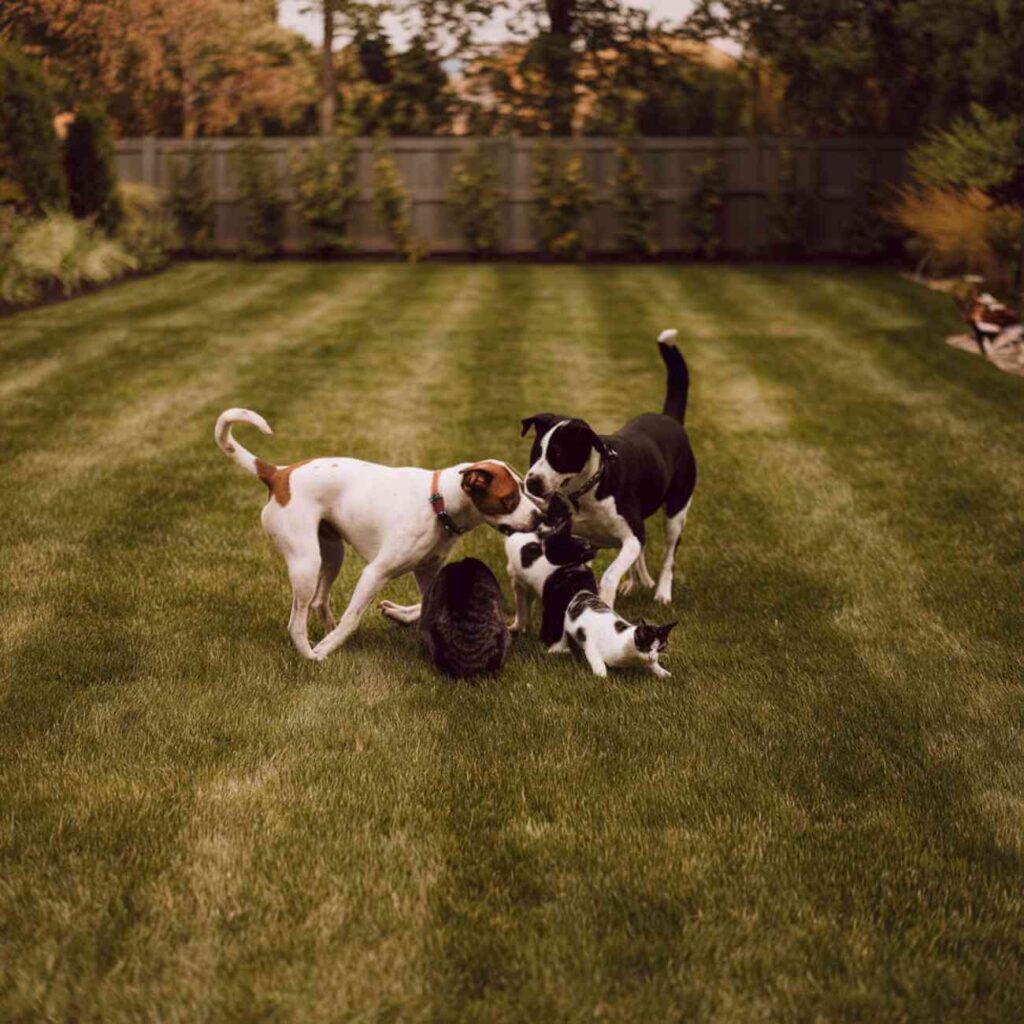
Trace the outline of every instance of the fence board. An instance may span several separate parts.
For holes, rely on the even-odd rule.
[[[772,201],[779,193],[784,154],[789,153],[800,186],[813,196],[815,230],[811,248],[823,254],[844,252],[847,230],[866,183],[897,182],[903,175],[906,141],[894,139],[791,140],[761,137],[727,138],[640,138],[629,143],[642,168],[656,209],[654,235],[663,253],[685,252],[690,246],[681,205],[691,190],[693,172],[709,157],[720,159],[725,171],[722,224],[724,251],[751,255],[766,249],[771,241],[769,220]],[[430,251],[456,253],[468,251],[446,208],[447,182],[460,151],[480,140],[494,156],[502,191],[502,251],[517,254],[534,252],[530,179],[537,139],[399,138],[388,141],[410,197],[414,229]],[[215,244],[229,251],[242,242],[238,182],[238,139],[199,140],[135,138],[115,142],[116,167],[122,180],[139,181],[167,190],[175,171],[196,147],[208,155],[207,180],[216,213]],[[618,140],[607,138],[557,140],[557,147],[583,154],[586,180],[594,192],[595,208],[583,221],[588,251],[610,254],[618,252],[617,219],[610,179],[615,170]],[[354,251],[387,252],[392,247],[372,214],[372,139],[355,139],[358,190],[350,233]],[[313,138],[261,139],[262,148],[273,155],[282,179],[282,197],[292,199],[287,170],[291,152],[317,144]],[[300,252],[307,240],[300,219],[289,210],[284,248]]]

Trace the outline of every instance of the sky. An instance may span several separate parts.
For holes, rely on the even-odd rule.
[[[302,14],[301,9],[310,6],[310,0],[281,0],[279,21],[286,26],[301,32],[317,44],[322,40],[318,14]],[[631,0],[631,5],[637,8],[649,10],[657,17],[677,21],[683,17],[692,5],[688,0]],[[401,47],[404,43],[404,34],[398,24],[386,18],[385,24],[394,43]],[[488,32],[487,36],[496,40],[501,38],[502,32],[499,22]]]

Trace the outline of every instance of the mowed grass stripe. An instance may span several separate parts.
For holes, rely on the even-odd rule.
[[[225,850],[221,835],[219,859],[211,854],[208,841],[203,838],[203,829],[209,832],[211,817],[215,820],[229,819],[244,830],[255,821],[265,823],[275,817],[282,817],[281,808],[277,807],[273,797],[279,786],[274,780],[282,776],[281,786],[287,790],[292,769],[286,758],[283,765],[279,755],[273,755],[273,771],[266,771],[261,761],[251,765],[244,754],[247,745],[243,744],[243,754],[229,759],[229,763],[219,770],[210,784],[201,786],[197,796],[197,810],[194,816],[201,835],[196,847],[197,853],[194,859],[200,868],[192,872],[206,880],[206,888],[201,887],[199,882],[184,886],[184,891],[195,895],[194,890],[201,889],[206,898],[199,900],[199,904],[184,902],[198,912],[198,928],[205,921],[215,921],[224,909],[223,904],[229,905],[237,886],[219,885],[217,865],[222,864],[230,869],[230,878],[244,888],[247,884],[247,873],[239,862],[237,845]],[[290,391],[290,403],[301,407],[305,415],[313,418],[322,417],[323,409],[318,399],[330,381],[330,376],[323,373],[324,360],[319,358],[315,360],[309,360],[304,365],[310,376],[305,380],[302,375],[295,376],[296,359],[290,360],[294,390]],[[269,728],[262,720],[269,713],[270,722],[275,720],[271,708],[266,707],[266,699],[258,700],[254,709],[249,706],[249,700],[244,696],[237,711],[243,720],[243,725],[255,726],[257,731],[261,728]],[[334,1006],[330,996],[337,994],[338,982],[350,983],[354,977],[359,979],[357,984],[380,987],[381,974],[379,970],[370,975],[360,971],[355,974],[331,972],[335,979],[325,993],[327,1005]],[[379,323],[387,317],[382,317],[379,304],[375,304],[372,312],[361,318],[356,328],[360,342],[365,340],[366,333],[372,324]],[[334,808],[324,808],[323,812],[340,822],[351,821],[354,812],[361,806],[354,799],[352,804]],[[303,701],[299,700],[295,710],[284,716],[288,721],[297,722],[306,732],[311,719],[308,708],[299,707]],[[210,960],[200,950],[191,948],[180,951],[186,966],[195,958],[197,964],[208,965]],[[130,534],[133,516],[125,513],[111,529],[117,533]],[[254,805],[253,796],[264,789],[269,791],[270,807],[260,807],[258,800]],[[222,457],[215,468],[223,470],[225,479],[238,473]],[[284,836],[292,840],[303,834],[303,829],[293,822],[292,827],[284,828]],[[453,287],[445,287],[443,295],[428,293],[429,298],[435,301],[450,298],[457,289]],[[252,512],[256,512],[260,500],[253,492],[254,482],[247,478],[250,491],[249,502],[253,507]],[[279,616],[275,616],[273,624],[273,636],[284,638],[283,620],[279,621]],[[175,546],[173,522],[168,530],[165,522],[165,536],[162,544]],[[287,799],[280,802],[291,809],[294,814],[306,813],[297,808],[294,796],[290,794]],[[403,725],[399,731],[403,743],[416,742],[409,729]],[[273,566],[275,587],[281,589],[283,584],[278,574],[280,567],[275,559]],[[373,965],[374,957],[365,946],[365,942],[360,942],[356,948],[365,951],[369,966]],[[376,717],[365,733],[375,736],[380,732]],[[185,641],[195,644],[194,640],[187,640],[202,631],[194,628],[187,631]],[[157,571],[160,571],[159,548],[155,547],[153,555]],[[411,308],[416,309],[417,289],[410,291]],[[168,889],[173,890],[176,878],[173,872],[165,884]],[[304,771],[308,775],[308,761],[298,771],[298,779],[302,780]],[[184,965],[172,966],[180,984],[180,970],[186,969]],[[430,388],[437,383],[428,376],[421,381]],[[211,979],[205,977],[203,986],[199,984],[199,979],[193,978],[197,983],[197,990],[202,990]],[[332,723],[329,719],[323,733],[317,733],[326,739],[329,735],[328,729]],[[336,328],[330,327],[325,332],[333,342]],[[239,800],[233,804],[226,796],[239,794]],[[160,903],[160,893],[145,901]],[[308,871],[303,877],[303,884],[308,885],[311,881]],[[441,285],[450,285],[449,279],[434,279]],[[222,580],[222,587],[230,588],[234,581]],[[352,797],[350,788],[342,791],[342,799],[345,804],[345,793]],[[408,758],[408,747],[403,745],[402,758]],[[377,924],[381,921],[379,909],[374,909]],[[443,320],[436,323],[437,332],[443,329]],[[278,399],[278,412],[287,412]],[[188,907],[175,907],[175,916]],[[400,325],[404,332],[409,330],[410,325],[406,323]],[[216,652],[223,661],[225,652],[221,649]],[[242,770],[230,766],[242,761]],[[145,572],[147,566],[139,565],[139,572]],[[365,699],[368,695],[364,689],[359,696]],[[185,825],[185,831],[193,830],[193,825]],[[244,729],[240,726],[239,737],[245,735]],[[273,992],[273,984],[268,982],[268,991]],[[364,797],[361,807],[374,806],[367,804]],[[140,938],[133,932],[132,943]],[[279,603],[284,607],[288,601],[282,599]],[[203,430],[203,438],[205,442],[208,431]],[[251,842],[244,845],[243,849],[251,848]],[[342,337],[347,333],[342,323]],[[379,785],[382,780],[378,777],[375,785]],[[320,979],[326,985],[330,979]],[[475,309],[468,309],[469,314],[475,313]],[[163,892],[164,883],[157,887]],[[325,922],[330,921],[329,916],[325,914]],[[404,927],[396,930],[404,934]],[[234,526],[238,531],[239,525],[237,521]],[[307,340],[316,342],[314,336]],[[397,979],[392,979],[392,983],[397,983]],[[211,498],[216,501],[215,493]],[[209,471],[204,469],[204,475]]]
[[[54,375],[39,388],[22,394],[5,407],[2,425],[18,440],[3,456],[8,474],[18,474],[23,468],[33,474],[40,471],[37,461],[55,447],[62,459],[77,446],[95,447],[95,432],[106,425],[102,415],[123,415],[126,408],[139,407],[138,395],[162,391],[166,385],[175,385],[186,368],[203,368],[204,361],[216,358],[218,342],[222,352],[230,356],[252,325],[272,336],[278,333],[286,336],[289,324],[302,323],[305,311],[288,300],[298,295],[309,295],[317,275],[314,267],[291,266],[288,278],[273,277],[266,282],[253,281],[236,293],[222,287],[193,303],[194,325],[191,329],[160,329],[142,324],[107,348],[98,344],[84,347],[85,357],[72,373]],[[78,427],[69,436],[68,422]],[[260,344],[260,333],[255,334],[254,345]],[[53,416],[54,407],[62,411],[60,416]]]
[[[158,349],[164,345],[173,357],[193,343],[197,326],[237,329],[242,313],[261,316],[276,305],[281,294],[302,286],[311,273],[308,267],[292,264],[236,285],[225,295],[224,279],[231,269],[223,266],[221,276],[190,283],[190,277],[182,267],[168,271],[158,290],[163,300],[142,305],[130,320],[114,317],[90,328],[81,326],[78,315],[66,331],[38,330],[32,332],[36,343],[22,362],[5,368],[0,387],[0,398],[5,400],[3,427],[16,432],[8,420],[17,410],[10,404],[16,400],[25,408],[17,429],[35,436],[30,414],[50,407],[58,397],[68,414],[75,413],[82,398],[94,396],[98,388],[90,387],[96,368],[109,375],[115,366],[122,375],[154,367]],[[148,281],[135,284],[141,292],[152,286]],[[113,366],[107,356],[116,350],[117,360]],[[68,390],[69,381],[78,386]],[[117,379],[106,381],[109,388]]]
[[[848,611],[833,615],[833,622],[845,633],[857,637],[856,655],[874,678],[861,698],[864,713],[877,704],[864,730],[851,731],[856,740],[850,753],[863,760],[865,752],[856,747],[873,735],[884,741],[875,757],[880,766],[892,765],[878,777],[893,794],[916,777],[920,795],[908,799],[903,812],[912,818],[902,842],[915,841],[913,818],[921,817],[930,835],[940,836],[943,858],[956,862],[969,850],[969,869],[961,884],[1009,911],[1020,912],[1009,882],[1016,867],[999,847],[990,825],[972,806],[968,767],[942,750],[950,697],[958,691],[966,705],[971,702],[973,687],[984,685],[984,673],[971,672],[961,647],[942,657],[942,638],[902,582],[917,567],[908,550],[850,504],[850,485],[837,485],[830,471],[822,472],[820,454],[812,460],[794,448],[794,438],[777,441],[779,428],[790,422],[790,433],[802,437],[793,412],[810,394],[835,393],[806,382],[800,390],[767,400],[765,394],[773,389],[754,378],[746,380],[734,359],[721,359],[721,344],[696,347],[702,373],[729,409],[730,391],[739,390],[745,432],[762,420],[756,444],[733,449],[756,451],[761,477],[776,482],[770,517],[797,524],[800,514],[781,516],[780,500],[791,490],[810,492],[797,500],[807,510],[804,529],[823,546],[793,551],[793,538],[783,535],[782,557],[825,574],[817,586],[824,586],[833,572],[831,589],[841,588],[825,607],[836,609],[836,598],[845,588],[858,596],[854,615],[867,620],[851,623]],[[950,963],[957,963],[965,944],[977,949],[966,964],[958,964],[965,984],[972,971],[991,969],[1005,953],[1002,934],[986,932],[987,921],[978,926],[968,919],[961,931],[954,930],[943,949]],[[942,912],[961,895],[957,887],[931,894],[934,906],[921,899],[921,911]],[[826,695],[831,726],[841,701],[851,699],[849,690]],[[823,496],[834,508],[822,521]],[[748,296],[747,307],[756,318],[757,307]],[[707,294],[700,282],[695,282],[697,295]],[[830,452],[839,449],[837,438],[831,438]],[[990,876],[993,863],[1005,869]],[[730,348],[731,335],[718,338]],[[839,415],[838,421],[850,424],[852,418]],[[872,643],[885,653],[881,660]],[[921,923],[910,920],[908,930]]]
[[[1015,674],[1020,653],[997,642],[1006,630],[1018,636],[1024,623],[1024,612],[1015,598],[1024,551],[1019,523],[1021,483],[1016,468],[1019,456],[995,440],[989,442],[984,409],[975,420],[964,414],[956,387],[920,383],[921,368],[903,358],[900,376],[883,364],[887,346],[869,344],[876,337],[868,330],[863,344],[851,319],[841,310],[833,326],[827,327],[817,306],[815,285],[806,323],[767,352],[754,333],[737,331],[733,338],[772,386],[788,397],[804,435],[815,444],[825,459],[851,479],[859,509],[885,528],[872,530],[886,543],[892,533],[919,558],[917,589],[929,612],[963,635],[973,658],[981,657],[989,671]],[[737,292],[752,297],[758,293],[759,281],[744,279],[736,283]],[[786,304],[797,311],[804,307],[796,294]],[[893,500],[897,498],[901,515],[892,516]],[[984,574],[985,585],[978,587],[978,574]]]
[[[752,338],[775,315],[770,295],[754,297],[749,324],[705,299],[728,290],[730,268],[381,267],[336,306],[325,295],[362,266],[319,267],[309,286],[324,315],[287,317],[297,330],[270,337],[271,314],[207,345],[228,359],[146,381],[157,403],[181,385],[181,423],[148,425],[137,450],[122,437],[87,469],[87,439],[104,436],[101,410],[87,417],[89,435],[71,437],[73,476],[64,482],[26,475],[16,497],[38,502],[37,540],[60,536],[95,553],[95,562],[39,562],[73,586],[37,589],[15,615],[40,615],[32,652],[16,666],[26,689],[4,707],[0,897],[0,959],[12,966],[0,995],[5,1014],[41,1017],[473,1020],[488,1019],[1008,1019],[1021,1000],[1019,767],[1003,750],[1019,715],[990,703],[994,729],[968,704],[983,680],[973,652],[945,660],[928,630],[910,622],[906,656],[867,658],[872,642],[841,614],[863,605],[871,621],[900,600],[881,585],[911,566],[911,599],[942,595],[921,585],[942,557],[871,505],[863,525],[859,502],[867,481],[844,464],[851,442],[881,449],[880,477],[898,464],[878,418],[860,433],[857,405],[875,382],[801,377],[786,359],[816,327],[812,313],[787,312],[775,361]],[[439,682],[419,656],[417,635],[370,616],[350,644],[321,667],[298,662],[284,632],[288,595],[281,559],[263,543],[257,521],[262,489],[213,448],[209,427],[222,406],[244,403],[269,416],[275,436],[238,431],[262,456],[284,462],[322,452],[435,463],[493,454],[525,469],[530,443],[517,437],[519,417],[545,407],[583,414],[604,430],[662,401],[663,373],[653,338],[676,324],[695,379],[688,418],[703,473],[679,558],[688,583],[677,589],[669,681],[622,674],[595,681],[579,663],[545,657],[535,639],[519,641],[502,677],[471,688]],[[899,545],[897,565],[850,565],[862,530]],[[502,574],[502,538],[481,528],[456,549],[483,557]],[[991,665],[1008,666],[1014,643],[993,627]],[[645,593],[622,600],[627,615],[664,616]],[[832,389],[842,400],[802,406],[804,388]],[[894,327],[918,345],[912,304]],[[351,558],[336,593],[346,597],[359,565]],[[864,304],[872,306],[876,276],[861,275]],[[233,361],[251,332],[259,353]],[[408,582],[388,595],[412,599]]]
[[[51,353],[65,346],[70,338],[87,341],[95,334],[102,335],[112,328],[126,328],[149,315],[172,311],[182,303],[207,294],[223,285],[232,275],[231,264],[209,262],[179,265],[153,277],[125,282],[73,300],[5,316],[0,337],[0,365],[5,373],[15,370],[23,363],[31,363],[48,358]]]
[[[548,657],[534,636],[516,641],[516,679],[468,692],[450,711],[450,813],[453,838],[449,875],[437,895],[437,922],[443,930],[434,1013],[436,1019],[565,1019],[590,1016],[603,1000],[612,1013],[619,989],[636,987],[637,967],[649,955],[658,958],[655,935],[640,937],[628,955],[619,941],[606,935],[611,919],[602,920],[609,870],[650,881],[651,893],[663,890],[662,862],[652,871],[645,866],[649,838],[636,816],[662,796],[669,765],[662,742],[667,704],[678,705],[679,691],[660,682],[624,677],[597,681],[578,663]],[[612,411],[639,398],[610,372],[598,383],[603,338],[586,293],[586,273],[569,268],[516,268],[507,287],[522,319],[505,325],[522,336],[516,351],[494,347],[487,373],[515,373],[513,362],[503,371],[498,354],[519,361],[526,413],[548,408],[573,413],[581,400]],[[523,280],[534,287],[529,302],[517,295]],[[589,388],[579,382],[587,373],[595,376]],[[525,465],[529,441],[519,443]]]
[[[22,500],[12,502],[0,526],[0,539],[8,549],[11,571],[0,584],[14,607],[35,608],[41,587],[54,588],[60,581],[58,566],[90,563],[94,552],[76,542],[75,531],[83,530],[84,516],[60,530],[41,528],[47,510],[57,513],[76,504],[71,492],[78,488],[81,501],[139,512],[145,489],[122,493],[110,479],[125,464],[144,469],[147,482],[154,482],[153,465],[166,454],[167,435],[177,432],[174,444],[180,448],[209,435],[209,426],[193,419],[193,432],[182,435],[183,422],[210,406],[211,399],[225,390],[237,392],[239,370],[270,357],[270,353],[305,343],[303,334],[325,321],[331,325],[348,300],[386,279],[383,268],[364,269],[346,278],[342,288],[329,295],[295,293],[289,306],[274,302],[272,315],[255,328],[226,336],[200,334],[190,353],[146,377],[147,391],[130,388],[122,395],[115,388],[91,417],[82,419],[49,445],[32,447],[7,470],[10,496],[19,495]],[[23,619],[6,632],[0,652],[15,650],[15,641],[30,619]],[[259,380],[276,369],[272,360],[251,379]],[[101,589],[107,586],[94,564],[91,577]],[[169,507],[187,511],[185,503],[172,502]],[[31,487],[32,500],[26,500],[25,486]],[[60,602],[48,605],[57,615]],[[283,332],[285,320],[293,333]]]
[[[182,969],[190,973],[189,997],[200,1008],[218,958],[243,954],[258,974],[222,998],[285,1007],[299,993],[318,993],[304,1004],[308,1019],[332,1019],[341,1007],[406,1000],[416,991],[415,910],[433,873],[429,835],[414,844],[395,832],[395,826],[425,834],[424,822],[416,820],[415,784],[429,785],[423,758],[431,753],[430,723],[406,708],[406,693],[396,691],[386,671],[389,659],[355,657],[356,673],[347,649],[328,665],[308,667],[284,691],[269,755],[253,767],[243,761],[218,772],[213,784],[199,795],[187,831],[191,852],[183,875],[197,879],[203,916],[211,923],[208,944],[214,956],[196,956],[192,947],[175,948],[167,965],[169,985]],[[267,395],[288,432],[278,444],[306,446],[308,433],[326,432],[326,452],[347,453],[345,412],[374,407],[380,395],[363,395],[355,385],[369,362],[401,367],[400,350],[421,301],[449,306],[458,283],[436,277],[434,287],[410,286],[406,306],[376,304],[355,326],[359,345],[351,347],[352,328],[326,334],[310,349],[319,355],[297,379],[286,403]],[[293,658],[284,630],[288,592],[277,553],[262,561],[264,586],[275,590],[275,613],[260,639]],[[246,905],[254,927],[238,936],[227,926],[236,900]],[[171,874],[158,887],[172,895],[182,887],[179,874]],[[239,538],[250,535],[234,509],[232,532]],[[324,373],[323,346],[330,350],[337,373]],[[342,603],[351,589],[351,580],[341,579],[336,603]],[[374,872],[379,873],[381,893],[364,885]],[[380,433],[386,430],[391,409],[381,407]],[[211,855],[210,834],[217,836],[221,857]],[[259,507],[250,479],[246,505]],[[222,867],[229,869],[231,885],[221,886]],[[295,878],[267,888],[267,878],[286,879]],[[358,570],[353,559],[346,570],[353,576]],[[435,383],[428,374],[419,379],[428,386]],[[222,573],[221,587],[232,582]],[[336,419],[330,403],[340,405]]]

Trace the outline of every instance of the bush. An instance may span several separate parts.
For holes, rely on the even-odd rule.
[[[0,271],[0,301],[15,305],[35,302],[53,291],[69,296],[86,285],[107,283],[136,268],[138,264],[119,241],[108,237],[87,222],[76,220],[66,213],[56,213],[39,220],[25,222],[16,233]]]
[[[812,192],[800,185],[795,158],[787,148],[782,150],[778,189],[769,201],[768,218],[768,229],[770,244],[780,255],[793,256],[804,254],[810,250],[814,228],[814,197]]]
[[[285,203],[279,196],[279,182],[271,157],[264,153],[258,142],[250,139],[245,141],[239,148],[239,191],[243,218],[244,234],[242,254],[251,259],[260,259],[277,254],[280,249],[284,226]]]
[[[912,149],[907,158],[911,179],[921,188],[974,188],[987,191],[1003,184],[1011,178],[1024,159],[1021,136],[1021,118],[998,119],[981,106],[973,104],[969,117],[954,120],[947,130],[934,133],[925,141]]]
[[[184,169],[179,165],[175,165],[172,171],[170,205],[183,250],[189,253],[199,255],[210,250],[214,236],[214,208],[206,182],[206,152],[200,148],[190,150]]]
[[[870,171],[862,171],[857,175],[854,192],[854,203],[851,217],[846,231],[845,246],[847,252],[854,256],[868,257],[897,252],[903,233],[894,229],[893,223],[887,217],[886,208],[890,190],[875,182]]]
[[[692,188],[688,197],[684,200],[682,213],[685,231],[693,241],[693,252],[705,259],[712,259],[717,256],[722,244],[722,217],[724,205],[724,170],[720,161],[714,157],[709,157],[692,172]]]
[[[31,212],[40,213],[47,209],[64,209],[67,204],[67,188],[60,145],[53,127],[54,105],[37,64],[12,49],[0,46],[0,178],[7,181],[3,191]]]
[[[177,237],[163,194],[153,187],[137,182],[124,182],[119,187],[119,194],[123,215],[116,237],[137,262],[139,269],[147,271],[154,270],[166,264],[170,254],[177,246]]]
[[[651,230],[654,217],[654,203],[648,192],[643,174],[636,159],[624,144],[617,148],[618,168],[611,182],[614,191],[615,205],[619,220],[618,240],[623,251],[631,254],[650,255],[657,251],[657,247],[651,238]]]
[[[1017,254],[1024,219],[1019,209],[1012,207],[997,207],[985,193],[975,188],[965,190],[905,187],[889,211],[890,219],[916,236],[916,249],[921,255],[920,269],[943,274],[978,273],[998,283],[1007,284],[1014,258]]]
[[[423,244],[412,237],[409,199],[394,159],[379,139],[375,144],[375,152],[373,168],[374,180],[373,209],[376,217],[387,233],[397,252],[403,254],[413,263],[424,255]]]
[[[534,229],[538,246],[541,250],[558,259],[582,259],[585,254],[582,233],[582,218],[593,206],[591,190],[584,180],[581,157],[574,155],[563,161],[548,141],[541,141],[537,148],[533,171]]]
[[[69,124],[64,146],[64,164],[67,180],[71,212],[78,218],[94,217],[99,225],[107,231],[115,230],[123,215],[114,167],[113,147],[104,113],[95,107],[86,107],[77,113],[73,121]]]
[[[353,205],[359,194],[356,178],[355,153],[349,140],[329,139],[317,143],[293,156],[291,170],[295,193],[295,204],[304,222],[310,230],[313,249],[324,256],[346,251],[348,247],[347,233]]]
[[[498,172],[494,162],[478,143],[460,153],[455,163],[448,184],[448,201],[452,216],[473,252],[480,254],[495,253],[500,246],[501,228],[500,208],[501,192],[498,186]]]

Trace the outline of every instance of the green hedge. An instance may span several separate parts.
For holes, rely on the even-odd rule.
[[[68,195],[60,144],[53,127],[54,103],[37,63],[8,47],[0,46],[0,177],[5,183],[4,196],[35,213],[66,208]]]

